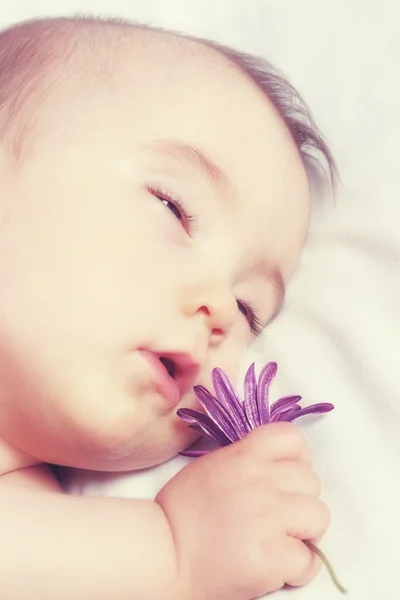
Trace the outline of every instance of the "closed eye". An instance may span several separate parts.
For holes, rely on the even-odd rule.
[[[257,315],[255,309],[251,306],[249,302],[245,302],[237,300],[237,304],[240,312],[245,316],[249,324],[251,330],[253,334],[257,337],[261,336],[266,325]]]
[[[164,204],[166,208],[170,211],[181,224],[187,233],[191,235],[195,232],[196,228],[197,217],[186,210],[181,199],[174,194],[158,186],[147,186],[150,193]]]

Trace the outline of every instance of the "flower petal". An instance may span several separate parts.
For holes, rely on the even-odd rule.
[[[189,428],[199,432],[203,434],[203,431],[201,427],[196,423],[197,424],[189,424],[188,426]],[[186,420],[185,418],[184,420]]]
[[[301,406],[297,405],[296,405],[291,408],[287,410],[283,411],[279,413],[275,413],[271,421],[274,422],[290,421],[297,417],[298,412],[302,410]]]
[[[285,418],[281,420],[290,421],[298,418],[308,414],[319,414],[329,412],[334,409],[334,405],[327,403],[321,403],[319,404],[315,404],[304,408],[300,408],[300,410],[294,410],[296,409],[286,411],[286,413],[281,414],[281,416],[285,415]]]
[[[246,373],[244,383],[244,400],[243,405],[246,417],[252,429],[253,429],[261,425],[261,422],[257,402],[257,383],[255,369],[255,363],[252,363]]]
[[[231,382],[222,369],[214,368],[212,372],[213,385],[218,399],[231,416],[231,420],[236,432],[240,439],[244,437],[251,429],[246,417],[240,400]]]
[[[219,428],[229,439],[232,443],[240,439],[235,430],[235,428],[230,415],[219,401],[211,395],[209,391],[203,386],[197,384],[194,388],[195,393],[209,417],[216,423]]]
[[[280,413],[289,408],[295,404],[300,400],[301,400],[301,396],[297,395],[293,395],[289,396],[286,396],[279,399],[273,403],[270,409],[270,415],[271,421],[276,413]]]
[[[277,363],[273,362],[268,362],[263,368],[259,377],[257,389],[257,400],[258,410],[260,417],[261,424],[266,424],[270,422],[269,403],[269,388],[272,380],[275,376],[277,372]]]
[[[210,417],[198,411],[188,408],[182,408],[177,411],[178,416],[193,425],[197,431],[199,426],[203,433],[218,443],[223,446],[229,445],[231,442],[223,432],[218,427]]]
[[[185,450],[178,453],[179,455],[187,457],[193,457],[193,458],[202,456],[209,453],[211,451],[207,450]]]

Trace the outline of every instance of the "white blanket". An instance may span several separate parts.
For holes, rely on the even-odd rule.
[[[246,358],[243,368],[255,357],[259,366],[274,358],[280,366],[274,394],[301,393],[307,403],[331,400],[337,409],[323,418],[299,423],[314,449],[315,465],[323,481],[324,497],[333,511],[332,526],[321,544],[353,600],[400,600],[397,557],[400,529],[400,401],[399,397],[400,349],[400,170],[398,146],[400,135],[400,9],[396,0],[216,0],[145,1],[133,0],[15,0],[0,7],[0,25],[38,15],[80,12],[124,16],[213,38],[265,56],[286,72],[307,99],[336,156],[343,181],[334,210],[327,199],[316,212],[310,240],[299,272],[291,286],[285,312]],[[151,497],[188,459],[177,458],[166,465],[128,476],[82,475],[71,482],[71,492],[140,497]],[[340,596],[323,569],[320,576],[307,588],[277,592],[274,597],[298,600],[337,600]]]

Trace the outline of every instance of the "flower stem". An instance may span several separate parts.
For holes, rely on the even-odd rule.
[[[328,571],[333,583],[342,594],[346,594],[347,590],[342,586],[338,580],[334,571],[329,561],[323,552],[314,544],[308,540],[303,540],[304,544],[308,546],[321,560],[326,567]]]

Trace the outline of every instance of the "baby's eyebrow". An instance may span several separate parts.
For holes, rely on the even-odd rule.
[[[146,144],[146,148],[169,157],[175,160],[185,162],[191,167],[207,178],[208,182],[219,192],[227,204],[231,205],[232,201],[235,196],[235,192],[234,187],[227,175],[221,168],[216,165],[214,161],[201,150],[193,146],[177,140],[166,139],[154,141]]]

